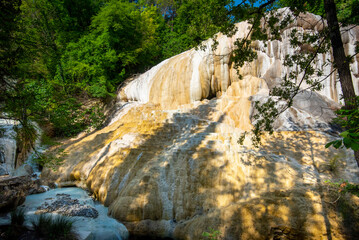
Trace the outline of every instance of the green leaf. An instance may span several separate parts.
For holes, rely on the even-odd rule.
[[[341,147],[342,145],[342,140],[336,140],[335,142],[334,140],[333,147],[337,149]]]
[[[329,148],[330,146],[334,144],[334,141],[330,142],[325,145],[325,148]]]
[[[357,133],[349,133],[348,135],[352,138],[359,138],[359,134]]]
[[[348,136],[349,132],[347,131],[343,131],[345,132],[340,133],[340,137],[341,135],[344,139],[345,138]]]
[[[358,151],[359,149],[359,144],[357,142],[353,142],[351,146],[351,149],[355,151]]]
[[[343,138],[343,143],[346,148],[351,148],[351,146],[354,142],[349,138],[345,138],[347,137]]]

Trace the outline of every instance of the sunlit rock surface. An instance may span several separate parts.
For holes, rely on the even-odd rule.
[[[127,105],[128,112],[115,123],[68,146],[66,150],[69,154],[66,162],[55,172],[50,173],[45,171],[46,176],[60,182],[76,181],[85,184],[101,202],[108,206],[111,215],[125,224],[131,233],[159,236],[170,236],[180,239],[199,239],[200,235],[211,227],[222,230],[227,239],[236,239],[241,236],[245,239],[262,239],[269,235],[272,228],[286,226],[310,239],[326,238],[329,214],[324,207],[323,192],[324,179],[341,178],[357,181],[358,171],[351,151],[324,149],[324,145],[332,137],[327,134],[313,131],[301,132],[279,132],[265,139],[265,145],[260,149],[254,149],[248,141],[243,147],[237,143],[241,130],[231,118],[231,113],[220,108],[225,98],[208,100],[194,104],[182,109],[165,111],[154,105]],[[331,231],[338,235],[340,240],[342,226],[340,222],[335,221]],[[330,161],[339,161],[336,171],[330,171]]]
[[[282,61],[286,53],[294,50],[289,48],[285,30],[280,41],[269,42],[266,47],[258,42],[258,60],[242,68],[243,79],[238,79],[228,54],[233,47],[234,37],[244,37],[249,27],[248,23],[239,23],[239,33],[230,38],[218,34],[219,45],[216,51],[212,51],[208,40],[206,50],[191,50],[166,60],[129,83],[119,93],[116,113],[112,117],[106,127],[64,146],[68,155],[65,162],[55,172],[48,169],[43,170],[42,177],[60,183],[72,182],[87,187],[105,206],[109,206],[109,213],[124,224],[132,234],[180,239],[200,239],[202,234],[212,228],[221,231],[223,239],[333,239],[344,239],[355,236],[359,228],[358,198],[352,197],[346,206],[347,214],[343,214],[328,202],[335,202],[323,181],[330,179],[347,179],[353,182],[359,182],[359,171],[351,151],[343,150],[325,149],[324,145],[336,136],[328,121],[334,116],[332,110],[337,108],[338,87],[335,83],[335,76],[326,82],[322,95],[304,92],[295,99],[293,107],[287,110],[275,123],[276,131],[272,136],[264,136],[263,145],[259,149],[254,147],[249,138],[245,138],[244,145],[236,143],[244,130],[251,130],[251,117],[255,111],[251,106],[251,100],[261,100],[268,97],[268,92],[289,69],[282,67]],[[347,44],[354,44],[355,34],[348,37]],[[298,22],[298,26],[308,28],[306,21]],[[355,79],[356,88],[359,82]]]
[[[230,55],[234,47],[235,38],[246,38],[251,26],[244,21],[236,25],[238,29],[237,33],[230,38],[222,34],[217,35],[218,45],[216,49],[212,48],[213,41],[209,40],[202,44],[207,47],[203,50],[193,49],[166,60],[138,77],[121,90],[120,99],[161,104],[162,107],[175,109],[177,106],[214,96],[220,96],[234,82],[240,81]],[[253,47],[256,51],[258,56],[257,60],[246,64],[238,70],[242,76],[248,75],[264,79],[270,89],[279,84],[284,77],[297,68],[297,66],[289,67],[283,65],[286,55],[302,51],[309,51],[307,46],[293,48],[290,44],[290,36],[293,29],[301,33],[308,32],[323,28],[323,22],[320,17],[312,14],[306,14],[297,18],[282,31],[280,36],[281,40],[257,41],[253,42]],[[330,75],[333,70],[332,65],[326,63],[333,60],[330,52],[323,54],[318,54],[315,60],[315,69],[323,69],[323,82],[324,88],[319,92],[328,98],[338,102],[341,90],[337,73]],[[344,47],[347,55],[355,55],[355,44],[359,39],[359,26],[346,31],[343,37]],[[351,64],[351,68],[355,91],[359,94],[359,55],[355,56]],[[278,17],[284,18],[291,12],[286,9],[281,9],[277,13]],[[297,83],[302,79],[302,74],[297,77]],[[304,83],[303,88],[308,87]],[[331,76],[326,78],[327,74]]]

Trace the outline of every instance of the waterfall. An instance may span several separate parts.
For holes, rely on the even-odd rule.
[[[19,125],[19,122],[15,120],[0,119],[0,175],[15,175],[15,167],[17,146],[15,126]],[[39,126],[34,122],[30,123],[35,127],[38,137],[35,143],[36,152],[40,153],[45,152],[46,146],[41,146],[41,142],[39,137],[42,132]],[[36,156],[35,152],[32,150],[24,163],[25,164],[31,166],[35,174],[39,175],[40,173],[38,166],[33,160]]]
[[[14,170],[15,166],[16,150],[16,133],[14,129],[14,128],[18,123],[17,121],[4,119],[0,119],[0,175],[5,175],[10,173]]]

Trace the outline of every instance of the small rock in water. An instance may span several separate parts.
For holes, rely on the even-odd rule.
[[[78,199],[73,199],[67,194],[56,194],[56,200],[52,199],[45,199],[50,201],[55,200],[51,202],[44,202],[41,206],[37,208],[39,210],[35,212],[38,213],[56,213],[61,214],[67,216],[79,216],[93,218],[97,218],[98,216],[98,211],[94,208],[88,205],[83,204],[79,203]]]
[[[6,212],[10,210],[15,209],[17,206],[22,204],[25,200],[26,196],[27,196],[29,191],[32,187],[32,182],[29,176],[23,176],[19,177],[1,177],[0,180],[0,212]]]
[[[39,186],[45,190],[45,191],[49,191],[50,189],[50,187],[45,185],[44,185]]]

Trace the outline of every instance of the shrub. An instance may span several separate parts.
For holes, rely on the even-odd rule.
[[[13,225],[22,226],[24,222],[25,218],[25,210],[21,208],[22,209],[18,208],[17,209],[11,212],[11,225]]]
[[[216,230],[211,228],[209,230],[211,231],[207,232],[203,232],[202,235],[202,236],[206,238],[204,239],[213,240],[218,240],[222,239],[221,236],[222,233],[218,230]]]
[[[336,173],[338,170],[340,164],[339,161],[339,157],[340,156],[336,155],[334,157],[329,160],[329,165],[328,163],[329,169],[330,171],[334,173]]]
[[[337,182],[333,182],[329,180],[328,180],[324,182],[326,183],[326,184],[337,192],[341,194],[348,193],[350,193],[359,197],[359,185],[350,183],[346,180],[341,180]]]
[[[67,155],[63,148],[58,148],[56,151],[48,153],[38,153],[36,158],[33,159],[33,161],[39,165],[41,170],[43,167],[47,167],[50,168],[55,171],[56,171],[56,168],[62,164]]]
[[[38,219],[32,221],[32,224],[35,231],[38,235],[51,239],[76,239],[74,234],[72,230],[73,230],[73,221],[72,221],[68,218],[64,216],[58,216],[54,217],[50,215],[42,214],[37,218]]]

